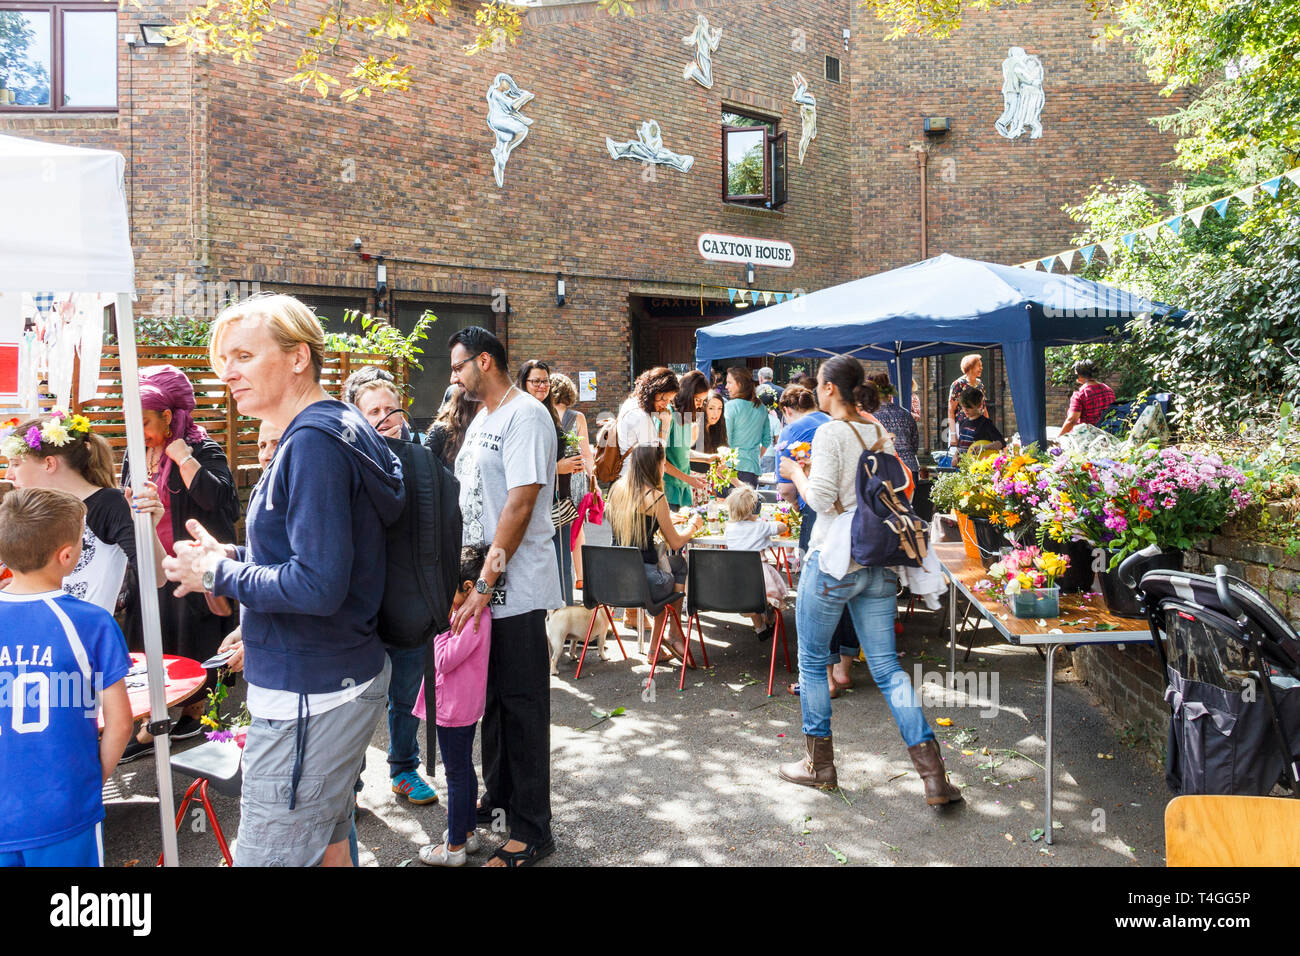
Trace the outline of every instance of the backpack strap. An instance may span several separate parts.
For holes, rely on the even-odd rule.
[[[859,444],[863,452],[871,451],[876,452],[883,448],[884,439],[883,435],[875,444],[869,450],[857,429],[851,422],[844,421]],[[834,506],[837,514],[842,514],[846,510],[843,506],[841,498],[837,496]]]

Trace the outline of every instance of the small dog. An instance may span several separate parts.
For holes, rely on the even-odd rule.
[[[599,615],[591,634],[598,643],[599,660],[607,660],[605,645],[609,627],[608,621],[599,608],[589,611],[581,606],[567,606],[550,612],[547,618],[546,628],[550,649],[550,674],[558,675],[558,661],[566,641],[571,642],[570,659],[577,658],[593,614]]]

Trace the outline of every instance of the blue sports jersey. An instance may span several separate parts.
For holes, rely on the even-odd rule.
[[[103,609],[59,591],[19,596],[0,590],[0,851],[23,850],[58,842],[101,821],[104,816],[97,718],[100,692],[123,679],[132,666],[123,635],[111,615]]]

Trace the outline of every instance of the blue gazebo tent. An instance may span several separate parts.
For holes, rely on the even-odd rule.
[[[1171,308],[1117,288],[1074,276],[1039,272],[943,254],[924,261],[831,287],[697,330],[696,365],[707,374],[713,359],[763,355],[813,357],[840,355],[886,361],[905,408],[910,402],[913,358],[997,346],[1002,350],[1022,440],[1045,442],[1045,347],[1109,339],[1132,318],[1145,313],[1170,314]]]

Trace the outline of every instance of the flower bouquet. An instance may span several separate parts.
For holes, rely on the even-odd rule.
[[[1047,479],[1041,475],[1046,466],[1046,457],[1041,454],[1034,444],[1022,450],[1002,452],[994,457],[990,471],[990,484],[995,497],[995,507],[988,515],[989,523],[1004,529],[1019,540],[1023,540],[1032,528],[1038,506],[1047,487]]]
[[[242,704],[239,711],[234,714],[221,714],[222,707],[228,697],[229,692],[224,680],[226,672],[224,668],[218,672],[218,679],[214,687],[209,690],[207,696],[208,710],[200,719],[200,723],[208,729],[205,734],[208,740],[221,742],[234,740],[242,750],[247,726],[252,722],[246,704]]]
[[[738,461],[738,454],[736,450],[720,446],[718,450],[718,455],[710,465],[707,476],[710,485],[716,494],[721,497],[725,497],[730,491],[738,477],[737,465]]]
[[[1055,580],[1069,568],[1069,557],[1032,546],[1011,551],[992,564],[988,570],[995,591],[999,592],[1005,604],[1018,617],[1059,617],[1059,590]]]
[[[787,452],[794,461],[806,470],[811,465],[811,445],[808,441],[792,443],[787,448]]]
[[[789,535],[796,538],[800,535],[802,518],[801,514],[796,506],[788,502],[782,502],[777,505],[774,514],[774,519],[788,527]]]

